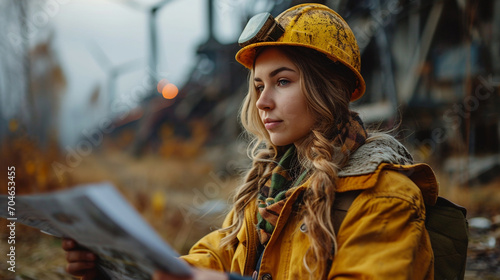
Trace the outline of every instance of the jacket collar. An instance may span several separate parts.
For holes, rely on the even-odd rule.
[[[406,148],[392,136],[385,134],[379,134],[377,135],[370,135],[365,144],[361,146],[352,154],[350,156],[349,160],[338,174],[339,177],[343,177],[373,174],[382,163],[386,163],[404,165],[409,165],[413,164],[413,158]]]
[[[337,192],[343,192],[369,189],[374,187],[378,181],[378,179],[383,170],[392,170],[400,172],[404,174],[416,184],[421,190],[426,204],[434,205],[437,199],[439,187],[434,173],[430,166],[424,163],[414,164],[412,157],[406,148],[393,137],[385,134],[379,134],[375,135],[370,135],[365,144],[360,147],[351,155],[349,160],[344,167],[338,174],[339,178],[337,186]],[[308,180],[297,188],[294,195],[297,195],[308,187],[310,181]]]
[[[413,164],[413,158],[405,147],[393,137],[385,134],[378,135],[370,135],[366,143],[353,153],[344,168],[338,173],[339,179],[337,187],[337,192],[343,192],[373,188],[378,181],[379,176],[383,170],[392,170],[400,172],[404,174],[418,186],[422,192],[423,197],[426,204],[434,205],[437,199],[439,187],[434,173],[430,166],[422,163],[418,164]]]

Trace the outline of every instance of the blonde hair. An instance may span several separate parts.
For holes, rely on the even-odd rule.
[[[317,273],[323,277],[327,275],[328,266],[337,251],[336,238],[333,224],[332,207],[335,196],[337,176],[338,171],[348,159],[340,150],[341,143],[334,143],[334,139],[337,133],[337,124],[345,122],[348,118],[350,112],[348,107],[351,93],[355,90],[355,78],[351,71],[340,63],[335,63],[322,54],[307,48],[297,47],[280,46],[279,49],[298,67],[302,83],[302,90],[305,94],[308,108],[317,121],[311,132],[297,148],[299,160],[304,170],[309,170],[310,187],[305,191],[301,209],[310,242],[310,248],[304,258],[304,263],[312,278]],[[283,147],[274,146],[271,141],[267,132],[260,119],[256,103],[258,97],[253,82],[253,69],[249,76],[249,88],[241,109],[240,115],[241,123],[252,140],[248,149],[249,154],[253,160],[252,166],[246,174],[244,181],[235,194],[233,208],[235,215],[232,225],[220,231],[228,233],[222,241],[222,246],[234,246],[237,242],[236,236],[244,222],[244,209],[250,203],[255,203],[259,189],[270,177],[276,162],[283,153]]]

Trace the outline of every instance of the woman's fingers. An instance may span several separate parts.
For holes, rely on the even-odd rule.
[[[94,262],[96,259],[96,255],[86,250],[74,250],[72,251],[66,251],[66,260],[71,263],[72,262]]]
[[[66,259],[69,263],[76,262],[95,262],[97,258],[97,256],[88,250],[79,246],[74,240],[68,239],[64,239],[62,243],[62,247],[66,252]]]
[[[76,276],[80,276],[82,280],[91,280],[95,279],[97,275],[97,271],[96,264],[97,256],[88,250],[78,245],[78,243],[71,239],[64,239],[62,242],[62,247],[66,252],[66,259],[68,263],[66,267],[66,271],[70,274]]]
[[[86,276],[86,274],[93,273],[95,276],[96,268],[95,270],[96,263],[94,262],[72,262],[74,263],[69,263],[66,267],[66,271],[71,274],[73,275],[82,276]]]
[[[70,250],[75,249],[77,246],[76,242],[74,240],[65,238],[62,242],[62,248],[67,251]]]

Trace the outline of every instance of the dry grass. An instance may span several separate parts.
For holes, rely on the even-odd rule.
[[[437,176],[440,186],[440,195],[445,197],[456,203],[465,207],[468,212],[468,218],[479,216],[491,217],[500,214],[500,176],[487,183],[480,185],[469,186],[456,184],[445,174],[438,171]]]
[[[67,274],[64,269],[66,264],[65,256],[61,248],[61,243],[60,239],[47,235],[41,233],[34,229],[18,224],[16,228],[16,272],[14,273],[7,270],[9,265],[3,259],[0,263],[0,278],[7,280],[18,280],[22,279],[26,280],[53,279],[75,279]],[[3,256],[8,253],[6,243],[2,241],[1,251]],[[2,219],[1,227],[6,228]],[[1,240],[5,240],[4,235]]]
[[[196,155],[196,158],[169,154],[170,158],[160,155],[150,154],[138,159],[119,151],[95,152],[83,158],[80,164],[64,175],[64,181],[58,181],[49,167],[53,161],[64,162],[64,156],[55,152],[40,152],[28,141],[15,143],[8,143],[12,148],[2,150],[2,158],[6,159],[5,164],[16,166],[16,182],[20,193],[32,193],[52,191],[79,184],[107,181],[116,186],[126,198],[152,226],[165,241],[169,242],[179,253],[186,253],[190,246],[201,237],[221,224],[224,215],[200,216],[200,207],[207,201],[220,200],[224,205],[237,182],[232,178],[222,178],[214,175],[214,163],[206,158],[203,150],[191,151],[180,155]],[[73,279],[64,272],[65,263],[64,252],[58,239],[21,225],[16,226],[16,274],[10,273],[4,260],[7,249],[6,242],[0,242],[0,251],[3,257],[0,258],[0,279]],[[30,176],[26,171],[27,162],[35,162],[45,167],[33,170]],[[0,236],[1,240],[7,240],[6,220],[2,219],[0,225],[2,229]],[[45,172],[47,178],[43,181],[36,182],[36,172]]]

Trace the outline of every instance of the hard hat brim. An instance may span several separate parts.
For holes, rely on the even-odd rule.
[[[244,66],[249,69],[253,69],[256,52],[258,47],[272,46],[295,46],[304,47],[318,51],[324,54],[333,61],[337,61],[341,63],[350,69],[356,77],[356,88],[352,94],[350,101],[352,102],[357,100],[362,97],[366,89],[366,85],[364,80],[358,70],[353,67],[348,63],[341,58],[330,54],[319,48],[306,44],[291,42],[268,41],[266,42],[260,42],[249,45],[244,47],[237,52],[235,58],[238,62]]]

